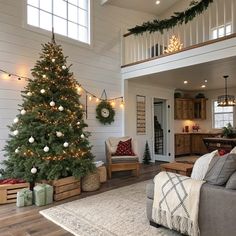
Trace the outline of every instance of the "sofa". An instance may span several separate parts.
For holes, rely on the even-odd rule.
[[[226,189],[225,187],[221,186],[212,185],[207,183],[204,183],[201,189],[200,195],[199,218],[199,225],[201,236],[236,236],[236,190]],[[154,191],[154,185],[153,181],[147,185],[146,192],[147,199],[146,200],[146,213],[151,225],[159,227],[153,222],[152,217],[152,210]]]

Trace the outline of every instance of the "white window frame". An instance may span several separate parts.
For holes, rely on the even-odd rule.
[[[212,100],[212,128],[215,129],[221,129],[224,127],[218,127],[220,128],[215,127],[215,114],[231,114],[232,112],[233,116],[233,123],[230,124],[234,127],[235,123],[235,109],[233,106],[233,111],[231,112],[218,112],[220,113],[215,112],[215,108],[214,103],[218,101],[216,100]]]
[[[233,28],[232,22],[227,22],[225,25],[223,24],[219,26],[211,28],[211,39],[216,39],[226,36],[231,35],[233,31],[232,26]],[[224,34],[223,36],[219,36],[219,29],[222,29],[220,28],[224,28]],[[226,28],[227,26],[231,26],[231,32],[226,34]],[[213,37],[213,33],[216,29],[217,31],[217,37],[215,38]]]
[[[93,12],[92,13],[93,5],[93,1],[91,0],[89,1],[88,12],[88,27],[89,33],[88,37],[89,37],[88,43],[83,42],[66,36],[55,33],[56,41],[63,41],[63,42],[78,46],[86,48],[92,48],[93,46],[93,29],[92,25],[93,19],[92,20]],[[22,24],[23,28],[24,28],[35,33],[43,35],[49,37],[51,40],[52,32],[41,28],[30,25],[27,22],[27,0],[23,0],[23,20]]]

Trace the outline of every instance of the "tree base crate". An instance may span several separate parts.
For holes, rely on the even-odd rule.
[[[54,189],[54,200],[57,201],[63,200],[69,198],[73,196],[79,195],[81,192],[81,185],[80,180],[76,179],[73,177],[67,177],[65,178],[64,178],[52,181],[51,184],[53,185]]]
[[[16,202],[17,198],[17,192],[20,190],[24,188],[30,188],[30,184],[28,183],[21,183],[17,184],[6,184],[0,185],[0,204],[3,204],[12,203]]]

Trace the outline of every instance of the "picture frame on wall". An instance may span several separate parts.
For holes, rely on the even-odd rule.
[[[136,95],[136,130],[138,135],[142,135],[146,134],[146,97],[141,95]]]

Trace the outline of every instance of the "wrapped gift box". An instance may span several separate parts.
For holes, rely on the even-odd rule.
[[[26,189],[21,189],[21,190],[17,192],[17,197],[16,206],[19,207],[29,206],[32,205],[33,201],[33,195],[31,190],[24,188]]]
[[[45,184],[38,184],[38,185],[34,187],[34,201],[36,206],[43,206],[49,204],[51,204],[53,201],[53,187],[51,185]]]

